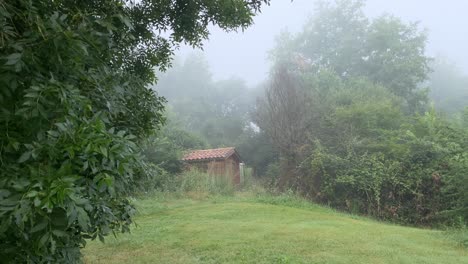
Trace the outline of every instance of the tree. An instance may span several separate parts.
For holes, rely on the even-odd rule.
[[[434,102],[436,108],[449,114],[454,114],[462,111],[465,106],[468,105],[468,76],[464,75],[457,66],[446,59],[438,57],[433,61],[432,65],[433,71],[430,75],[429,82],[430,91],[429,96]]]
[[[278,158],[278,154],[276,149],[274,145],[270,141],[270,137],[263,131],[258,131],[252,127],[247,129],[246,129],[235,144],[237,150],[241,156],[246,165],[254,169],[254,175],[258,177],[263,177],[268,176],[267,173],[269,164],[275,163]]]
[[[463,110],[461,119],[462,127],[463,127],[468,130],[468,106]]]
[[[307,93],[301,79],[296,75],[288,70],[284,64],[274,70],[271,82],[267,88],[264,97],[258,100],[257,107],[254,119],[256,124],[269,136],[277,148],[284,162],[282,167],[283,169],[279,184],[282,187],[292,184],[295,173],[295,167],[300,159],[300,151],[307,139],[308,134],[312,124],[311,106],[310,94]]]
[[[160,73],[158,83],[154,86],[154,90],[156,90],[168,100],[170,104],[175,104],[179,101],[192,100],[195,102],[201,99],[202,96],[212,93],[214,88],[212,85],[213,81],[208,62],[202,53],[190,53],[184,60],[180,57],[176,57],[172,66],[168,71],[162,72]],[[180,111],[179,106],[173,111]]]
[[[237,78],[215,81],[211,78],[211,73],[208,65],[204,57],[199,54],[192,54],[182,62],[178,61],[178,64],[161,76],[158,84],[153,88],[159,91],[168,98],[169,104],[174,113],[173,117],[173,121],[178,121],[183,128],[202,137],[213,147],[232,146],[244,131],[250,120],[248,113],[254,99],[243,80]]]
[[[359,0],[337,0],[332,4],[321,1],[314,15],[304,26],[303,30],[296,35],[284,34],[278,40],[277,48],[272,52],[273,59],[278,63],[285,61],[298,65],[302,69],[307,69],[312,73],[321,71],[325,69],[332,70],[338,76],[344,79],[352,77],[364,77],[389,89],[392,93],[405,99],[410,112],[419,111],[423,109],[426,98],[425,90],[420,87],[422,82],[426,80],[429,72],[429,63],[431,59],[425,55],[426,33],[420,30],[417,23],[406,24],[396,17],[385,15],[372,20],[368,19],[362,11],[365,1]]]
[[[466,191],[468,166],[466,153],[468,136],[462,112],[456,120],[445,119],[432,108],[427,108],[424,86],[428,76],[430,59],[424,54],[426,35],[416,24],[405,24],[399,19],[388,15],[373,19],[366,18],[362,10],[364,1],[336,1],[332,4],[322,3],[315,14],[298,35],[282,33],[272,54],[274,62],[270,83],[257,105],[255,122],[279,151],[279,162],[270,164],[269,172],[278,174],[280,187],[296,190],[308,198],[340,209],[413,224],[465,224],[468,208]],[[465,79],[450,71],[439,76],[438,90],[451,86],[460,91]]]
[[[246,27],[252,23],[252,17],[267,0],[199,1],[166,0],[152,1],[97,0],[77,1],[60,0],[56,1],[0,0],[0,139],[0,253],[2,261],[14,263],[23,262],[33,263],[52,262],[74,263],[79,261],[79,248],[85,245],[85,238],[102,238],[112,232],[128,231],[134,210],[126,196],[128,188],[134,178],[145,172],[137,144],[165,122],[162,113],[164,100],[147,86],[155,80],[154,68],[167,69],[173,51],[182,42],[198,47],[208,35],[208,24],[213,23],[226,30]],[[170,36],[164,37],[160,32],[170,32]]]

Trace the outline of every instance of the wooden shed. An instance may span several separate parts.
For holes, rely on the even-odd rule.
[[[234,147],[230,147],[226,148],[211,149],[199,150],[195,150],[187,153],[182,159],[186,166],[186,169],[191,169],[195,168],[203,172],[213,175],[225,175],[231,178],[234,184],[240,184],[241,180],[240,173],[241,159]]]

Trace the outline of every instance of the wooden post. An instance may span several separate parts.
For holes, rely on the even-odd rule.
[[[243,184],[244,182],[244,163],[239,163],[240,179],[240,184]]]

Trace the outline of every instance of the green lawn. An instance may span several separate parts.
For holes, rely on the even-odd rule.
[[[391,225],[335,212],[329,209],[299,202],[290,204],[280,199],[274,205],[275,199],[238,198],[184,199],[148,199],[136,202],[140,213],[136,219],[137,227],[132,228],[132,234],[120,235],[117,239],[108,237],[105,244],[95,241],[89,243],[84,251],[85,263],[348,263],[451,263],[468,263],[468,250],[459,245],[443,232]]]

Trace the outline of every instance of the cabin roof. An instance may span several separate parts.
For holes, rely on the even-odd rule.
[[[206,160],[225,159],[229,157],[234,154],[238,157],[239,157],[234,147],[229,147],[225,148],[210,149],[200,150],[194,150],[189,152],[183,156],[182,160],[185,161],[202,161]]]

